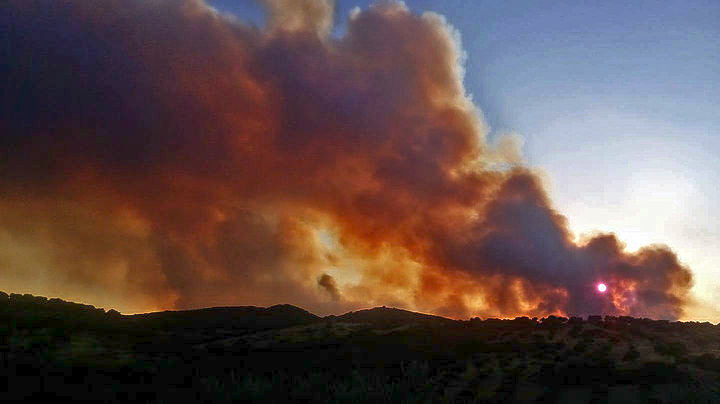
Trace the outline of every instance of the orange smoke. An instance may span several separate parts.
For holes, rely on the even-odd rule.
[[[2,150],[0,188],[0,269],[5,289],[61,297],[130,311],[227,305],[295,303],[320,314],[382,304],[459,317],[606,313],[671,318],[680,317],[693,277],[668,247],[653,246],[628,254],[614,235],[599,235],[580,245],[574,243],[563,216],[554,211],[535,173],[517,164],[517,149],[509,137],[493,148],[486,143],[484,121],[462,86],[462,54],[457,37],[441,16],[430,13],[414,15],[401,4],[382,3],[351,16],[344,37],[330,37],[332,2],[268,0],[268,28],[257,29],[218,14],[199,0],[80,0],[72,2],[11,0],[0,8],[7,44],[0,52],[1,79],[10,86],[2,97]],[[609,286],[609,294],[592,293],[599,278]]]

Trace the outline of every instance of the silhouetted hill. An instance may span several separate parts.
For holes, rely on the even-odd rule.
[[[132,315],[124,317],[137,322],[141,325],[167,329],[201,329],[214,328],[238,330],[260,330],[291,327],[321,321],[321,317],[315,315],[305,310],[295,306],[285,304],[272,306],[267,308],[251,306],[227,307],[217,307],[193,310],[156,312]]]
[[[405,402],[409,403],[454,402],[633,403],[720,402],[720,326],[708,323],[659,321],[616,316],[565,317],[454,320],[400,309],[381,307],[321,318],[298,307],[284,304],[270,307],[223,307],[122,316],[117,311],[30,295],[0,293],[0,401],[39,398],[54,402],[65,399],[110,402],[319,402],[354,403]]]
[[[445,325],[456,325],[458,321],[434,315],[424,314],[396,308],[388,308],[383,306],[369,309],[354,311],[338,316],[328,316],[327,319],[334,319],[339,322],[358,323],[365,323],[385,327],[394,327],[413,324],[432,325],[440,326]]]

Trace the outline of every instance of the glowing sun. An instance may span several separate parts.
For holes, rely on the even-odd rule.
[[[601,292],[605,292],[607,290],[607,286],[603,283],[599,283],[597,286],[598,291]]]

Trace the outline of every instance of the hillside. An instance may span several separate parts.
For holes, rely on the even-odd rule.
[[[196,401],[219,402],[511,402],[578,403],[709,402],[720,401],[720,327],[707,323],[685,323],[623,317],[560,318],[475,319],[460,321],[392,308],[376,308],[321,318],[295,306],[251,307],[227,307],[123,316],[116,312],[35,296],[0,293],[0,355],[2,370],[0,400],[31,399],[159,402]]]
[[[300,308],[290,305],[276,305],[268,308],[251,306],[237,307],[217,307],[194,310],[178,311],[168,311],[148,313],[126,316],[127,320],[133,321],[144,327],[148,326],[167,330],[180,329],[202,329],[215,328],[232,330],[236,332],[288,327],[321,321],[320,317]]]
[[[435,325],[439,326],[452,324],[455,321],[443,317],[413,312],[395,308],[388,308],[383,306],[370,309],[360,310],[347,313],[336,317],[335,320],[339,322],[356,323],[366,323],[378,326],[401,326],[411,324],[418,324]],[[332,318],[335,316],[329,316],[326,318]]]

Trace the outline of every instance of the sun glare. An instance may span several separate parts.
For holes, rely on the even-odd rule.
[[[597,286],[598,291],[604,293],[607,289],[606,285],[603,283],[599,283]]]

